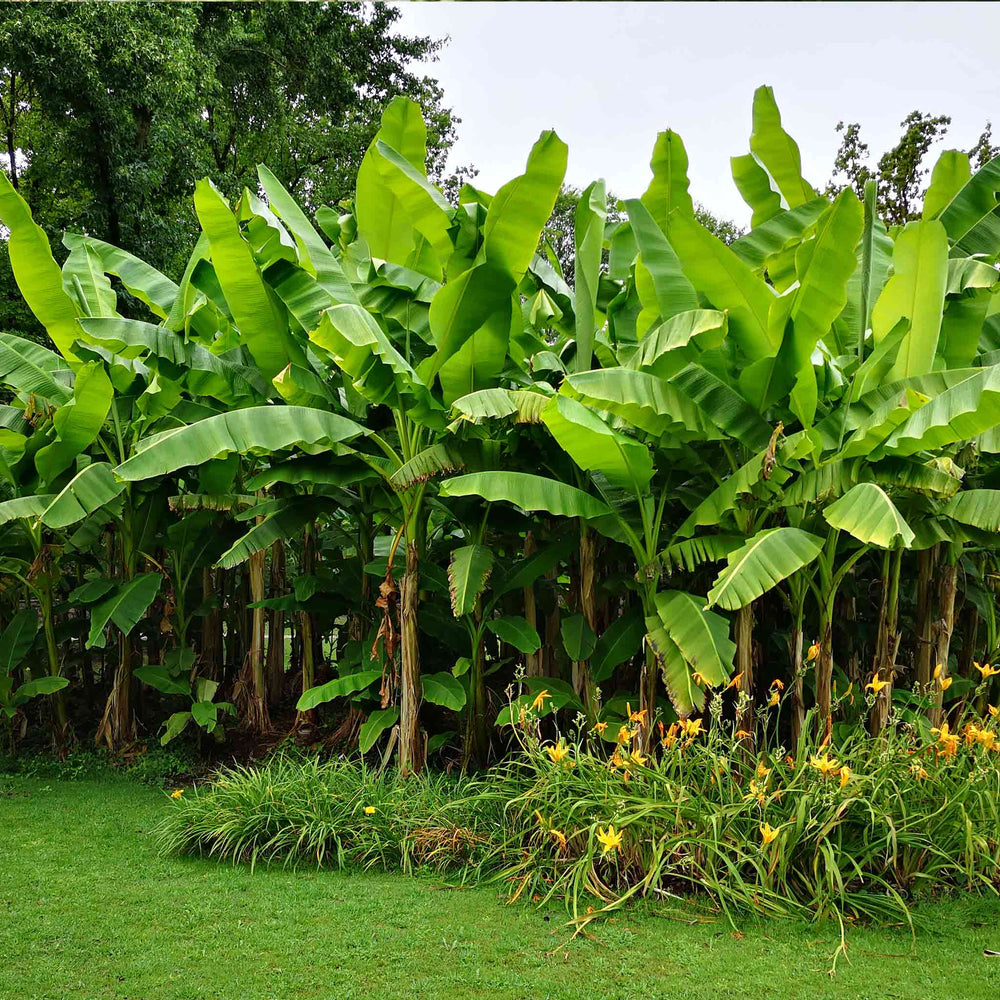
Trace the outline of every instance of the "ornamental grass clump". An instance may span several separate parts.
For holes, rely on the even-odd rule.
[[[257,863],[309,861],[322,865],[411,869],[416,866],[446,868],[469,862],[494,834],[481,831],[479,816],[467,816],[462,824],[445,824],[441,814],[443,802],[464,796],[472,783],[437,774],[405,779],[395,770],[381,772],[341,758],[329,761],[278,754],[261,766],[241,766],[223,770],[208,787],[194,789],[175,799],[172,810],[157,831],[163,850],[200,853],[237,862]]]

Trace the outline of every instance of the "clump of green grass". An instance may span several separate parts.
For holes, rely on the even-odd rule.
[[[449,822],[444,807],[447,802],[472,796],[480,782],[433,774],[403,779],[394,769],[383,772],[344,759],[326,760],[280,754],[259,766],[241,766],[223,770],[208,788],[173,792],[175,807],[158,831],[161,846],[168,851],[189,851],[250,863],[312,859],[316,864],[411,870],[416,864],[440,869],[473,864],[496,840],[503,809],[477,809],[459,823]]]

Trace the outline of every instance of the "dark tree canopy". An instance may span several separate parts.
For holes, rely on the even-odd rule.
[[[0,10],[0,122],[5,133],[0,160],[55,243],[65,229],[89,232],[119,245],[169,273],[178,273],[197,233],[190,201],[196,179],[208,175],[229,197],[257,184],[255,166],[264,161],[307,210],[350,196],[358,166],[388,100],[401,93],[420,101],[428,124],[429,168],[439,178],[456,126],[436,81],[418,73],[418,63],[435,55],[441,43],[426,37],[408,37],[395,32],[398,11],[384,4],[220,3],[160,4],[121,2],[112,4],[5,4]],[[14,295],[5,251],[0,276],[4,308],[0,326],[22,328],[30,321]]]

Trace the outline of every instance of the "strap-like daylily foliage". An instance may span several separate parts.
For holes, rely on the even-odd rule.
[[[869,566],[886,582],[887,550],[929,550],[951,567],[968,552],[973,576],[994,556],[1000,520],[994,455],[1000,453],[1000,160],[973,173],[965,153],[942,153],[919,218],[888,230],[876,216],[874,193],[823,195],[802,176],[801,158],[768,86],[755,93],[747,153],[732,158],[733,181],[752,212],[751,229],[728,245],[699,223],[689,191],[689,158],[680,135],[667,129],[654,139],[646,192],[628,192],[613,223],[603,180],[585,187],[573,219],[575,266],[564,276],[542,237],[564,180],[568,147],[550,130],[526,151],[524,171],[491,194],[466,184],[451,201],[427,174],[426,125],[412,100],[392,100],[360,166],[354,198],[311,216],[263,165],[258,188],[230,201],[206,178],[192,197],[200,235],[177,281],[92,235],[66,234],[62,266],[20,195],[0,173],[0,219],[9,230],[13,275],[51,344],[0,334],[0,518],[6,541],[1,680],[14,675],[35,643],[46,648],[50,691],[63,697],[66,597],[85,646],[119,650],[100,736],[115,745],[136,735],[129,690],[140,647],[154,657],[136,675],[164,695],[167,740],[191,723],[218,732],[227,713],[261,729],[287,692],[284,635],[292,627],[300,722],[332,699],[347,699],[366,714],[359,738],[364,753],[389,732],[407,770],[446,743],[462,744],[466,761],[490,757],[493,724],[567,709],[615,733],[629,709],[652,747],[655,722],[696,714],[740,672],[743,706],[783,654],[775,636],[816,630],[815,668],[811,696],[829,726],[833,675],[848,663],[834,651],[834,605],[845,582]],[[3,682],[7,707],[49,690]],[[529,692],[507,707],[501,693],[524,672]],[[43,629],[25,616],[40,607]]]

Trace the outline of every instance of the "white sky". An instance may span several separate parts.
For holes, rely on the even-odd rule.
[[[450,165],[473,163],[480,171],[477,184],[490,191],[522,171],[528,149],[541,130],[553,127],[569,146],[567,181],[581,187],[602,175],[619,198],[641,195],[648,183],[648,160],[657,131],[670,127],[682,135],[690,158],[691,194],[716,213],[746,225],[749,213],[732,184],[728,157],[748,151],[753,90],[762,82],[774,86],[785,129],[800,143],[805,178],[820,188],[830,176],[839,137],[834,128],[838,121],[859,121],[873,161],[900,136],[899,122],[912,110],[952,115],[952,126],[941,148],[970,148],[988,119],[994,120],[994,142],[1000,142],[1000,83],[996,59],[1000,6],[995,3],[587,3],[399,2],[401,32],[452,38],[438,60],[425,68],[442,83],[446,102],[462,120]]]

